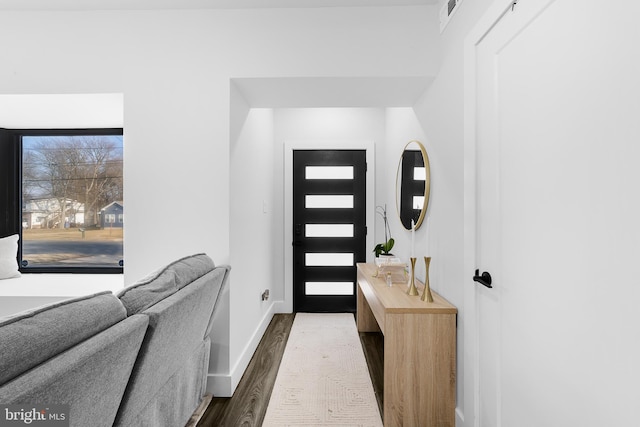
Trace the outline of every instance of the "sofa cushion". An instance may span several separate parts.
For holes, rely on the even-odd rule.
[[[127,311],[127,315],[138,313],[148,308],[178,291],[188,284],[203,276],[214,269],[215,265],[212,259],[205,254],[196,254],[178,260],[157,271],[119,292],[117,296],[121,300]]]
[[[63,352],[47,360],[5,384],[0,386],[0,401],[4,404],[26,405],[41,404],[70,404],[68,427],[111,427],[113,423],[135,361],[148,325],[148,317],[140,314],[126,318],[122,321]],[[41,424],[34,421],[33,426]]]
[[[173,376],[184,377],[181,381],[192,381],[187,378],[201,378],[197,381],[204,382],[208,368],[202,364],[197,370],[186,361],[196,352],[198,352],[206,338],[206,331],[228,269],[221,267],[217,267],[165,299],[140,313],[149,316],[149,327],[135,365],[114,425],[117,427],[162,426],[184,425],[198,404],[198,400],[189,400],[190,409],[186,413],[182,410],[188,397],[181,395],[179,400],[174,395],[160,402],[161,396],[167,391],[162,388]],[[181,419],[180,423],[161,422],[153,417],[146,423],[140,424],[136,414],[149,411],[150,401],[153,405],[166,406],[163,411],[173,412],[172,419]],[[177,402],[182,399],[182,403]]]
[[[126,311],[118,299],[109,291],[67,300],[44,306],[0,319],[0,384],[3,384],[37,365],[126,318]]]
[[[20,276],[21,274],[18,269],[17,257],[19,234],[15,234],[7,237],[0,238],[0,279],[6,279]]]
[[[114,427],[121,427],[125,425],[132,427],[162,427],[185,426],[205,395],[210,352],[210,341],[207,337],[206,341],[201,341],[199,346],[190,353],[184,355],[180,368],[159,385],[157,389],[151,390],[154,396],[147,396],[140,408],[130,412],[130,416],[115,424]]]

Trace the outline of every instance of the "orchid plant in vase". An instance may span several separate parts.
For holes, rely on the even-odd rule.
[[[395,242],[391,235],[388,220],[387,213],[386,204],[383,206],[378,206],[376,209],[376,213],[382,217],[384,222],[384,231],[385,235],[383,243],[379,243],[375,246],[373,251],[378,258],[381,255],[392,256],[394,255],[390,252],[393,247]]]

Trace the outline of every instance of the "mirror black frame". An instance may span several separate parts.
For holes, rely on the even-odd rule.
[[[414,219],[414,229],[418,229],[422,223],[425,217],[429,202],[430,190],[430,165],[428,156],[425,148],[423,144],[416,140],[411,140],[405,146],[399,161],[396,179],[396,205],[398,216],[405,229],[411,230],[411,220]],[[425,166],[425,181],[421,180],[417,181],[413,179],[413,168]],[[413,209],[413,196],[424,196],[424,201],[422,209]],[[411,147],[412,144],[417,144],[417,150]]]

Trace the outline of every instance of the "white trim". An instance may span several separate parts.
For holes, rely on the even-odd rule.
[[[230,397],[232,396],[248,366],[260,342],[274,315],[276,302],[273,302],[269,308],[268,308],[251,338],[243,349],[239,358],[235,365],[231,370],[230,374],[207,374],[207,380],[206,391],[216,397]]]
[[[366,178],[366,223],[368,231],[366,238],[366,248],[373,247],[375,211],[375,145],[373,140],[293,140],[284,142],[284,213],[283,217],[284,235],[284,301],[278,305],[279,312],[288,313],[293,312],[293,253],[292,249],[293,233],[291,224],[293,220],[292,208],[293,204],[292,195],[293,180],[292,176],[293,160],[293,151],[299,149],[337,149],[366,150],[367,173]]]

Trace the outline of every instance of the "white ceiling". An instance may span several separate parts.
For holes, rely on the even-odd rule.
[[[0,10],[125,10],[182,9],[240,9],[263,8],[305,8],[328,7],[358,7],[391,6],[426,5],[437,4],[439,0],[0,0]]]

